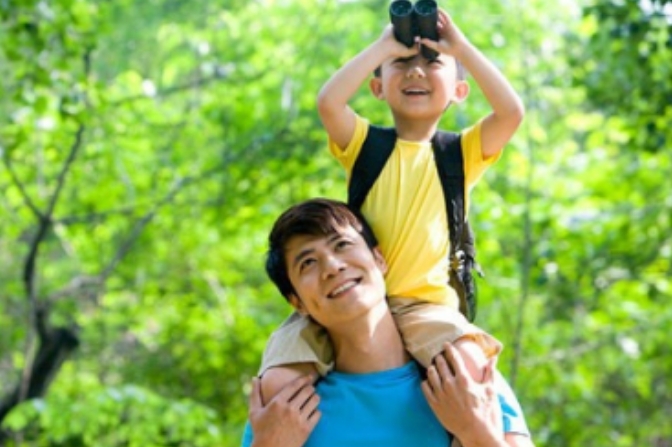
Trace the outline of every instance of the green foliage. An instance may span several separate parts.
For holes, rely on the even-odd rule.
[[[92,446],[101,447],[124,445],[131,446],[158,446],[165,445],[210,446],[222,439],[220,423],[214,411],[188,400],[168,400],[146,389],[131,385],[121,387],[91,388],[84,394],[66,395],[55,391],[47,400],[33,400],[22,404],[14,410],[6,422],[7,428],[23,432],[27,439],[38,441],[35,445]],[[44,433],[48,433],[48,442],[44,438]]]
[[[383,31],[387,1],[315,2],[311,0],[214,2],[55,0],[0,3],[0,136],[0,397],[13,390],[36,348],[23,272],[40,220],[60,190],[36,263],[36,301],[50,309],[50,325],[78,329],[81,347],[63,366],[44,399],[29,401],[14,409],[1,425],[16,445],[238,445],[246,414],[246,393],[267,338],[290,309],[262,272],[265,241],[272,220],[291,202],[318,195],[344,198],[345,177],[327,152],[315,108],[315,95],[330,74]],[[664,417],[672,410],[672,357],[666,333],[672,318],[666,302],[672,293],[671,159],[664,149],[669,138],[671,75],[669,2],[598,2],[586,7],[569,1],[551,8],[544,1],[457,3],[447,0],[445,6],[470,39],[509,76],[527,106],[526,121],[498,164],[474,190],[471,214],[478,236],[479,259],[486,272],[477,322],[506,343],[499,367],[511,379],[522,402],[537,445],[669,445],[672,435]],[[474,87],[468,101],[446,114],[444,127],[463,127],[483,115],[488,105]],[[358,112],[376,122],[390,123],[388,111],[363,88],[353,103]]]
[[[672,116],[672,67],[669,62],[672,58],[672,2],[668,0],[645,2],[629,0],[621,2],[599,2],[586,8],[580,34],[574,36],[570,61],[578,67],[575,73],[576,82],[586,86],[590,103],[607,114],[622,117],[630,135],[628,141],[633,149],[655,151],[664,150],[672,139],[669,123]]]

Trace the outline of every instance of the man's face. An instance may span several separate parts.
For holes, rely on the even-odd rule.
[[[370,310],[385,301],[385,285],[383,276],[387,266],[378,250],[369,248],[361,235],[349,225],[326,236],[303,235],[291,238],[284,249],[289,278],[297,294],[289,297],[293,305],[301,312],[306,313],[327,329],[335,330],[358,318],[366,317]]]
[[[401,58],[386,60],[381,67],[381,76],[373,80],[371,87],[374,93],[378,98],[387,101],[395,117],[405,119],[435,119],[441,116],[451,102],[459,102],[464,98],[462,87],[467,83],[457,80],[456,65],[454,58],[442,54],[434,60],[429,60],[419,54],[409,58]]]

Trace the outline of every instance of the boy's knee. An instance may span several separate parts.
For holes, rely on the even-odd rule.
[[[471,338],[464,337],[455,341],[454,344],[456,348],[461,355],[465,365],[471,377],[478,382],[482,382],[484,379],[484,373],[488,360],[481,346]]]
[[[271,401],[284,387],[296,378],[307,375],[313,375],[316,379],[318,376],[317,371],[314,365],[310,363],[297,363],[295,364],[272,367],[266,370],[261,377],[261,386],[262,400],[264,405]]]

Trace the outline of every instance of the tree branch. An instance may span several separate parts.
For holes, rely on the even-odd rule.
[[[35,273],[36,261],[40,245],[44,239],[48,229],[52,222],[52,218],[55,207],[65,182],[66,176],[69,171],[71,166],[75,159],[81,145],[84,126],[80,124],[67,158],[62,167],[57,179],[57,183],[53,193],[49,201],[45,212],[39,214],[38,227],[37,231],[29,247],[29,252],[24,265],[23,277],[24,285],[29,301],[34,307],[36,301],[35,284]]]
[[[11,180],[13,185],[18,189],[20,194],[23,199],[24,203],[31,211],[35,215],[38,220],[41,220],[43,217],[42,213],[33,202],[28,193],[25,187],[16,174],[13,168],[11,160],[8,155],[3,157],[3,161],[10,175]]]
[[[71,146],[69,153],[58,175],[56,186],[48,203],[45,212],[39,214],[38,227],[36,234],[30,244],[23,271],[23,281],[31,312],[31,326],[40,332],[40,325],[45,323],[38,318],[39,312],[35,282],[36,274],[36,264],[40,246],[43,241],[52,222],[52,216],[64,185],[66,177],[81,147],[84,125],[80,124],[75,136],[75,140]],[[32,367],[29,361],[23,371],[19,395],[19,401],[24,400],[27,396]],[[30,352],[33,341],[32,331],[28,331],[27,358],[30,358]]]
[[[228,74],[225,70],[217,71],[212,75],[205,77],[199,77],[192,81],[168,87],[159,91],[153,96],[142,94],[130,96],[113,101],[109,104],[113,106],[117,106],[143,99],[164,98],[168,96],[188,90],[206,85],[219,80],[226,79]]]

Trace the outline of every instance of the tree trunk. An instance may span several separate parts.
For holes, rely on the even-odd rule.
[[[20,381],[0,402],[0,425],[9,412],[22,401],[45,396],[50,384],[60,369],[62,365],[79,345],[79,339],[74,330],[68,328],[60,327],[51,329],[40,334],[39,347],[30,371],[29,380],[25,396],[21,396],[22,385]],[[0,444],[3,437],[0,433]]]

